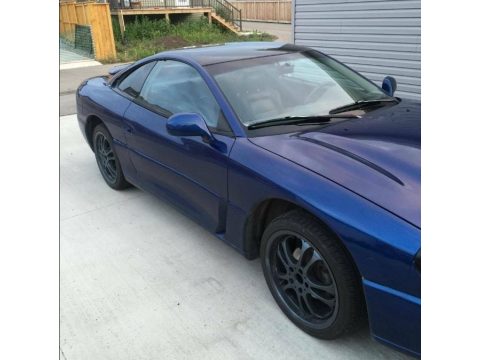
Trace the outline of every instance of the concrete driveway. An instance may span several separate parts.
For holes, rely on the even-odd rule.
[[[105,185],[97,168],[93,154],[83,139],[77,125],[76,115],[60,117],[60,212],[60,342],[62,359],[112,359],[116,360],[131,359],[298,359],[407,359],[405,356],[371,340],[367,328],[353,336],[333,341],[321,341],[311,337],[294,326],[280,311],[269,292],[263,277],[259,260],[249,261],[178,212],[169,204],[135,188],[118,192]]]

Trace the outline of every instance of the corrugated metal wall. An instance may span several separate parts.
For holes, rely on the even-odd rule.
[[[420,81],[421,7],[420,0],[294,0],[292,22],[295,43],[315,48],[345,63],[380,85],[385,75],[391,75],[395,77],[398,83],[397,96],[407,98],[420,99]]]

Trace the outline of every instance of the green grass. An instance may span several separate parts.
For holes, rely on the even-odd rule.
[[[206,19],[192,20],[182,22],[175,24],[170,24],[163,20],[150,19],[147,17],[136,17],[134,21],[127,23],[123,41],[121,37],[118,19],[112,16],[112,21],[117,50],[117,61],[124,62],[134,61],[165,50],[188,46],[240,41],[270,41],[276,38],[270,34],[256,32],[252,34],[243,36],[223,29],[215,24],[209,24]]]

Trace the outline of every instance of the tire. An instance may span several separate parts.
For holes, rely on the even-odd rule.
[[[288,318],[297,326],[308,334],[321,339],[334,339],[352,331],[363,325],[366,317],[365,304],[362,289],[355,269],[346,251],[333,234],[311,215],[303,210],[294,210],[276,218],[267,226],[262,237],[260,253],[264,275],[269,288],[276,302]]]
[[[121,190],[131,186],[125,179],[123,173],[118,157],[113,146],[113,141],[111,135],[103,124],[98,124],[93,131],[93,146],[96,160],[100,171],[107,185],[116,190]]]

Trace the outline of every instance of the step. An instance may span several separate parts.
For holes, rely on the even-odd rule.
[[[212,19],[213,19],[219,23],[221,25],[226,28],[235,33],[238,33],[239,31],[239,27],[225,20],[225,19],[214,12],[211,13]]]

